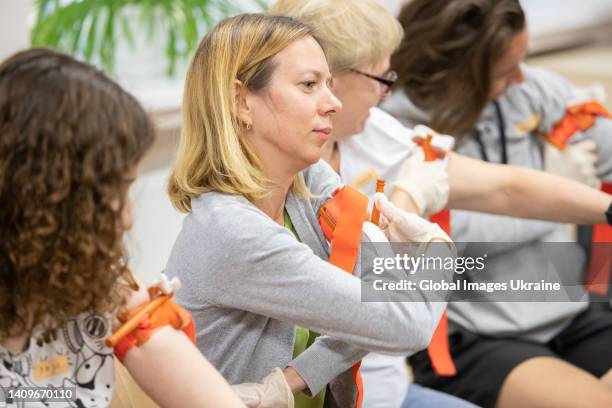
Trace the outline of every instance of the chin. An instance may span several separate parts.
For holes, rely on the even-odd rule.
[[[320,150],[317,154],[299,157],[299,162],[298,166],[299,170],[300,171],[304,170],[313,165],[317,163],[321,158]]]
[[[364,120],[357,125],[352,135],[349,136],[354,136],[363,132],[366,126],[366,122],[368,118],[366,117]]]
[[[315,164],[321,160],[321,154],[318,154],[318,155],[311,157],[308,159],[308,163],[307,167],[308,167]]]

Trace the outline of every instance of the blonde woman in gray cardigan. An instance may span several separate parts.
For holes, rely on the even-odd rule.
[[[360,264],[351,275],[327,262],[329,249],[318,224],[317,210],[341,184],[333,170],[320,160],[321,148],[331,134],[331,117],[342,107],[330,90],[331,76],[324,52],[310,29],[289,17],[250,14],[224,20],[206,35],[193,58],[185,83],[183,132],[177,160],[168,186],[173,205],[188,213],[165,270],[170,275],[178,275],[185,286],[176,299],[191,312],[197,326],[197,346],[231,383],[271,381],[277,386],[314,395],[322,391],[331,406],[346,407],[353,406],[356,394],[350,368],[369,351],[408,354],[426,347],[446,304],[429,302],[421,292],[414,292],[408,302],[361,302]],[[381,199],[381,213],[390,220],[387,237],[396,241],[426,242],[449,239],[438,227],[412,214],[408,214]],[[306,350],[296,356],[296,326],[322,333]],[[268,406],[291,406],[291,401],[278,400]],[[251,406],[259,406],[262,402],[249,400]]]

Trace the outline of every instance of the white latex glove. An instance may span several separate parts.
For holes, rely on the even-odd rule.
[[[421,216],[426,217],[443,209],[448,202],[449,190],[448,173],[443,162],[439,161],[425,162],[422,148],[417,148],[414,153],[405,161],[400,170],[397,180],[392,184],[391,193],[396,189],[399,189],[410,195]]]
[[[584,140],[574,144],[568,145],[564,150],[560,150],[554,146],[548,143],[545,144],[545,171],[577,181],[598,189],[601,183],[597,175],[597,160],[596,145],[594,141],[590,140]]]
[[[276,368],[268,376],[263,379],[262,383],[244,383],[236,385],[232,385],[232,389],[249,408],[294,408],[294,397],[282,371],[280,368]]]
[[[428,243],[434,241],[438,241],[452,243],[450,237],[436,224],[430,222],[415,214],[407,212],[397,207],[389,201],[385,195],[381,193],[376,193],[374,197],[374,204],[380,211],[382,218],[383,231],[390,242]]]
[[[594,85],[583,87],[575,87],[572,92],[569,100],[567,106],[582,104],[592,101],[596,101],[602,103],[602,104],[606,102],[606,94],[605,89],[602,84],[594,84]]]

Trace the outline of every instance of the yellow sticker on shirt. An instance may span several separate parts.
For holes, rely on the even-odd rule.
[[[64,374],[69,371],[68,360],[67,356],[60,356],[52,358],[46,360],[37,362],[38,363],[33,364],[32,369],[33,378],[37,381],[44,380],[56,376]]]
[[[522,122],[515,125],[515,130],[518,135],[522,135],[526,133],[530,132],[536,128],[539,124],[541,120],[541,116],[538,114],[534,114],[526,120]]]

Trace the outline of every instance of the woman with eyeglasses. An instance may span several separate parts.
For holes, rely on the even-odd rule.
[[[391,200],[403,208],[417,211],[422,214],[431,214],[445,206],[519,217],[580,223],[588,206],[596,216],[588,222],[606,223],[606,211],[610,205],[610,197],[587,187],[563,179],[520,167],[504,166],[485,162],[454,153],[449,154],[447,163],[425,162],[414,159],[420,152],[411,140],[412,131],[375,106],[387,98],[393,81],[397,77],[390,67],[390,56],[400,44],[403,31],[396,19],[372,0],[280,0],[272,6],[271,12],[294,17],[314,27],[325,46],[334,80],[333,91],[344,106],[332,119],[334,127],[323,156],[340,175],[344,183],[351,183],[372,169],[390,185]],[[417,387],[411,387],[406,395],[408,376],[403,359],[372,354],[365,358],[362,367],[365,391],[364,407],[394,407],[414,404],[421,390]],[[529,221],[533,225],[543,230],[556,224],[543,221]],[[422,398],[433,406],[440,406],[430,395]],[[371,183],[362,190],[371,194],[374,189]]]

